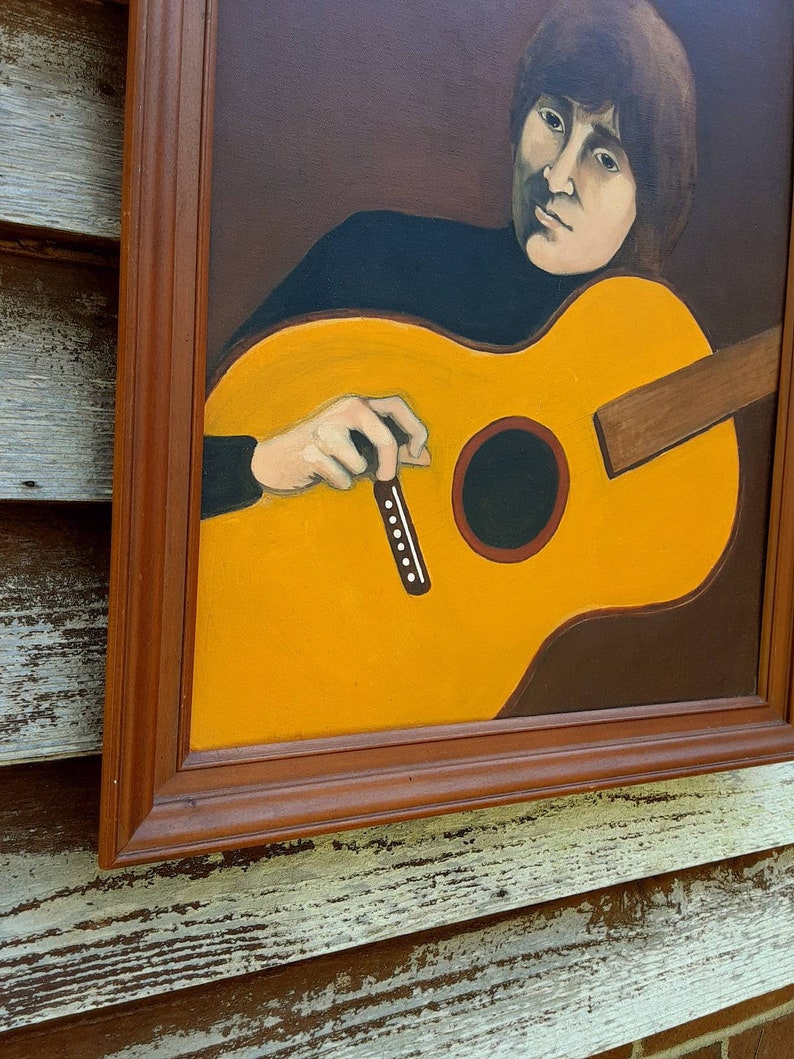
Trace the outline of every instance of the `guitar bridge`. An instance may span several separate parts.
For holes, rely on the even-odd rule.
[[[384,526],[391,551],[404,589],[411,595],[422,595],[430,589],[431,585],[414,526],[398,478],[387,481],[376,480],[374,484],[374,495]]]

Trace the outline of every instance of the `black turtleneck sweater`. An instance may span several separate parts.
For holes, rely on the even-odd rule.
[[[553,276],[532,266],[518,243],[513,228],[486,229],[444,219],[417,217],[382,210],[355,214],[318,241],[295,268],[237,330],[225,347],[227,352],[249,345],[287,321],[310,314],[349,310],[402,315],[422,320],[471,342],[511,348],[530,339],[588,277]],[[249,471],[255,440],[247,437],[221,438],[207,437],[204,444],[202,518],[245,507],[259,499],[262,489]]]

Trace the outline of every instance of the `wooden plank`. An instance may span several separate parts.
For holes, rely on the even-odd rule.
[[[44,1042],[51,1054],[79,1055],[84,1059],[132,1059],[151,1054],[161,1059],[227,1057],[238,1059],[312,1059],[331,1055],[340,1059],[482,1059],[581,1059],[789,984],[794,978],[794,847],[785,851],[616,888],[434,934],[398,940],[179,995],[170,999],[7,1038],[3,1046],[6,1059],[37,1057]],[[138,953],[129,965],[132,975],[146,962]]]
[[[0,450],[0,499],[20,499],[84,501],[111,498],[118,280],[116,270],[16,255],[0,256],[0,421],[4,442]]]
[[[0,979],[3,983],[0,1024],[12,1028],[256,972],[401,935],[554,900],[635,879],[794,842],[794,765],[786,764],[426,820],[250,850],[103,873],[96,871],[97,765],[86,761],[0,770],[1,893],[0,922]],[[572,970],[582,954],[564,944],[560,966]],[[702,910],[709,932],[721,929],[722,910]],[[484,957],[498,975],[502,957],[489,947]],[[678,943],[674,921],[664,933],[669,949]],[[759,939],[768,926],[759,918]]]
[[[84,0],[5,0],[0,7],[0,141],[15,147],[0,154],[0,221],[84,236],[117,239],[119,235],[124,81],[127,13],[121,5],[89,3]]]
[[[96,750],[100,734],[105,660],[109,524],[109,507],[0,506],[0,763]]]
[[[780,327],[775,327],[702,359],[615,399],[598,409],[594,417],[608,472],[614,477],[647,461],[727,418],[740,409],[775,392],[778,382],[782,332]]]

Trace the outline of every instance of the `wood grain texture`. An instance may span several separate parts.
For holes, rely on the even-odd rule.
[[[92,760],[0,770],[2,913],[0,921],[0,978],[3,982],[1,1024],[11,1028],[268,969],[410,933],[558,899],[622,882],[794,842],[794,765],[780,765],[458,815],[144,867],[101,873],[96,869],[97,764]],[[572,967],[583,955],[572,941],[560,964]],[[498,973],[499,953],[486,949],[484,956]],[[717,909],[708,924],[716,930],[723,914]]]
[[[0,510],[0,763],[96,751],[100,739],[106,635],[109,517],[108,508],[1,505]]]
[[[82,1059],[178,1059],[315,1059],[324,1055],[344,1059],[482,1059],[578,1059],[660,1031],[790,983],[794,977],[794,846],[782,851],[610,889],[436,933],[405,938],[186,993],[161,1001],[6,1038],[4,1054],[9,1059],[25,1059],[42,1054],[40,1049]],[[146,958],[138,952],[128,961],[132,975]]]
[[[615,476],[635,467],[720,422],[742,408],[775,392],[778,381],[782,328],[773,328],[691,364],[665,377],[623,395],[598,409],[594,416],[609,474]]]
[[[117,4],[97,4],[79,0],[42,0],[33,4],[22,0],[4,0],[0,8],[0,141],[15,145],[0,156],[0,221],[91,237],[118,239],[120,229],[123,105],[127,11]]]
[[[0,499],[64,500],[85,501],[111,498],[118,277],[114,270],[14,255],[0,255],[0,419],[4,440],[0,452]]]

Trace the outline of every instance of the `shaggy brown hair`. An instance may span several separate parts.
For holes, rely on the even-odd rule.
[[[695,90],[690,66],[682,44],[647,0],[560,0],[543,20],[525,52],[518,73],[511,113],[511,140],[515,151],[528,113],[541,94],[566,97],[595,112],[613,104],[622,143],[630,162],[637,188],[637,220],[612,265],[657,275],[681,233],[689,216],[696,181]]]

